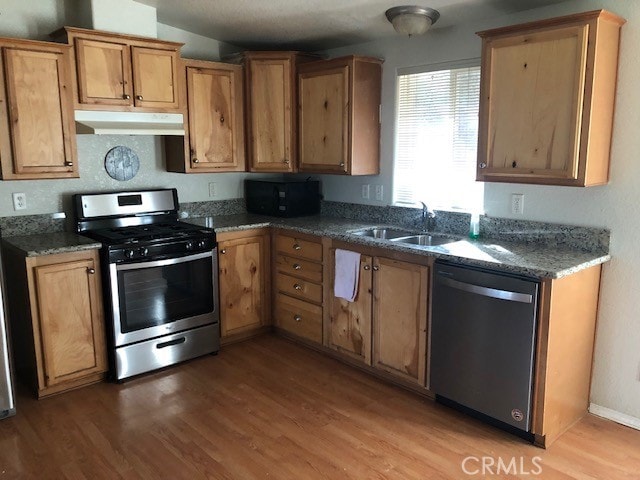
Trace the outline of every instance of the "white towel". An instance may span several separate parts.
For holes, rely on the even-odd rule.
[[[340,249],[336,249],[335,254],[335,270],[334,293],[336,297],[342,298],[350,302],[354,301],[357,295],[359,277],[360,263],[360,253]]]

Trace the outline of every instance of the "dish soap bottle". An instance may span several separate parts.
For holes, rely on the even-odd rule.
[[[480,234],[480,217],[479,213],[475,212],[471,214],[469,230],[469,236],[471,239],[475,239],[479,238]]]

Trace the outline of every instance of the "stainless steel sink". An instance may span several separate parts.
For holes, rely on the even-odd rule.
[[[366,229],[351,231],[350,233],[355,235],[379,239],[385,239],[390,240],[395,239],[399,237],[407,237],[413,233],[407,230],[388,228],[368,228]]]
[[[400,237],[393,238],[392,241],[398,243],[403,243],[422,246],[436,246],[454,242],[457,240],[447,237],[438,235],[422,234],[419,235],[415,235]]]

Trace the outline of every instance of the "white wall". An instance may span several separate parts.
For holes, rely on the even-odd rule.
[[[382,184],[386,193],[385,204],[391,199],[395,103],[395,71],[400,67],[480,57],[481,44],[474,31],[578,12],[606,8],[626,18],[628,22],[622,29],[618,89],[611,161],[611,181],[607,186],[586,188],[552,187],[486,183],[485,188],[485,211],[491,216],[510,217],[509,200],[511,193],[525,193],[525,219],[593,226],[604,226],[612,230],[612,261],[604,266],[603,274],[591,399],[594,403],[640,419],[640,310],[635,303],[640,296],[640,249],[638,245],[640,218],[638,211],[638,191],[640,183],[640,163],[637,158],[640,147],[640,136],[637,131],[640,106],[640,48],[640,2],[612,0],[574,0],[549,7],[442,30],[435,29],[424,36],[410,39],[399,37],[379,42],[374,42],[327,52],[332,56],[355,53],[384,57],[381,153],[382,161],[380,176],[358,179],[323,177],[325,196],[330,200],[362,203],[359,185],[363,183]]]
[[[167,173],[164,164],[164,151],[160,137],[102,136],[79,135],[77,139],[80,179],[63,180],[23,181],[0,181],[0,216],[61,212],[65,201],[72,193],[92,191],[164,187],[177,187],[182,202],[243,197],[242,180],[248,175],[244,173],[222,174],[183,174]],[[76,1],[85,2],[90,0],[39,0],[35,2],[20,0],[3,0],[0,4],[0,36],[43,39],[51,32],[65,25],[76,25],[87,26],[85,16],[77,16],[82,9],[73,8]],[[157,24],[158,38],[185,43],[182,52],[185,57],[209,60],[219,60],[222,52],[235,50],[233,46],[163,24]],[[140,173],[129,182],[119,182],[111,179],[104,170],[104,157],[108,150],[117,145],[129,146],[137,153],[141,161]],[[17,212],[13,210],[11,192],[26,192],[28,209]],[[209,182],[216,182],[216,198],[209,198]],[[145,9],[150,8],[140,4]]]

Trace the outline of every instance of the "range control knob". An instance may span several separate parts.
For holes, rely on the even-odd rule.
[[[206,244],[205,240],[200,240],[197,245],[199,246],[197,247],[202,249],[205,248]]]
[[[140,255],[143,256],[149,255],[148,254],[148,248],[144,247],[141,247],[139,250]]]
[[[133,250],[129,249],[127,250],[125,250],[124,254],[126,258],[131,259],[134,257],[135,253]]]
[[[186,250],[193,250],[194,245],[193,242],[190,241],[186,243]]]

